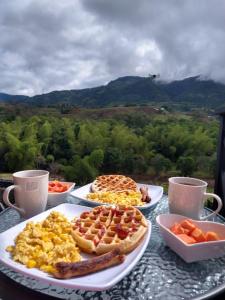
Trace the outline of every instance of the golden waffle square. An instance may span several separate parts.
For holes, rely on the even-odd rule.
[[[136,191],[138,190],[137,185],[135,181],[129,177],[122,175],[103,175],[97,177],[92,184],[91,187],[92,192],[98,193],[99,192],[105,192],[109,191],[116,192],[127,191],[129,190]]]
[[[74,220],[73,231],[73,236],[76,241],[78,246],[86,253],[92,253],[101,254],[106,253],[114,249],[119,247],[122,253],[128,253],[135,249],[144,236],[147,230],[148,224],[144,216],[137,208],[130,206],[124,206],[120,205],[115,207],[109,206],[99,206],[92,209],[91,211],[82,213],[78,219]]]

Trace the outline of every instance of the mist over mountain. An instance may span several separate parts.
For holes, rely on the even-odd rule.
[[[198,76],[186,78],[182,80],[178,80],[170,82],[163,82],[157,79],[156,79],[154,75],[149,77],[129,76],[121,77],[110,82],[106,85],[91,88],[72,90],[53,91],[48,93],[31,97],[20,95],[11,95],[0,93],[0,101],[5,102],[28,103],[35,106],[49,106],[61,104],[69,104],[80,107],[104,107],[130,105],[139,105],[155,103],[178,103],[182,103],[203,107],[213,108],[214,109],[223,106],[225,102],[225,85],[211,80],[203,80]]]

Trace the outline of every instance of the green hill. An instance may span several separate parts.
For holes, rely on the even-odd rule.
[[[79,107],[92,108],[131,105],[140,105],[154,103],[168,103],[193,105],[198,107],[217,108],[223,106],[225,102],[225,85],[211,80],[203,80],[198,76],[188,78],[167,83],[157,80],[154,76],[150,77],[126,76],[127,77],[122,77],[110,82],[106,85],[97,87],[77,90],[73,90],[53,91],[49,93],[38,95],[32,97],[7,95],[3,97],[0,92],[0,101],[29,103],[35,106],[51,106],[59,104],[66,103]]]

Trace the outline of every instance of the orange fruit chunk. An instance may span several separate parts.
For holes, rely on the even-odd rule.
[[[202,242],[213,241],[221,240],[221,239],[217,233],[212,231],[204,232],[199,228],[189,219],[185,219],[179,223],[175,223],[170,229],[174,234],[185,242],[185,243],[190,244]]]
[[[196,243],[196,241],[193,237],[189,236],[186,234],[178,234],[177,237],[179,238],[184,242],[188,244],[192,244]]]
[[[180,234],[187,233],[184,228],[179,225],[181,224],[175,223],[170,229],[175,235]]]
[[[187,230],[188,233],[191,233],[196,227],[192,222],[191,220],[187,219],[185,220],[183,220],[180,224],[183,228]]]
[[[213,232],[210,232],[210,231],[206,233],[206,241],[215,241],[220,240],[220,239],[217,233]]]
[[[196,227],[191,233],[191,236],[198,242],[205,242],[206,240],[205,234],[204,234],[202,230]]]

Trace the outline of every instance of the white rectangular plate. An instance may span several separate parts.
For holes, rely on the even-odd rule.
[[[148,193],[151,199],[151,201],[142,206],[136,206],[139,210],[146,209],[152,207],[154,207],[159,201],[162,198],[163,194],[163,187],[160,186],[150,185],[138,183],[138,188],[142,187],[140,186],[144,186],[148,187]],[[90,193],[91,183],[86,185],[71,192],[70,195],[87,203],[93,206],[100,205],[102,205],[102,203],[95,201],[90,200],[86,198],[88,193]]]
[[[18,272],[46,283],[59,286],[66,288],[73,288],[85,290],[98,291],[105,290],[111,287],[117,283],[128,274],[141,258],[149,242],[151,231],[151,222],[148,220],[148,230],[144,238],[137,248],[127,255],[125,260],[122,264],[85,276],[63,280],[57,279],[44,272],[34,268],[32,269],[28,269],[23,265],[12,260],[9,253],[5,250],[8,245],[13,245],[15,237],[23,230],[27,222],[30,221],[38,222],[44,220],[48,216],[51,211],[57,211],[63,213],[71,221],[75,216],[79,216],[82,212],[90,210],[92,208],[68,203],[66,204],[61,204],[19,224],[0,234],[0,261],[9,267]],[[85,259],[86,255],[82,255]]]

